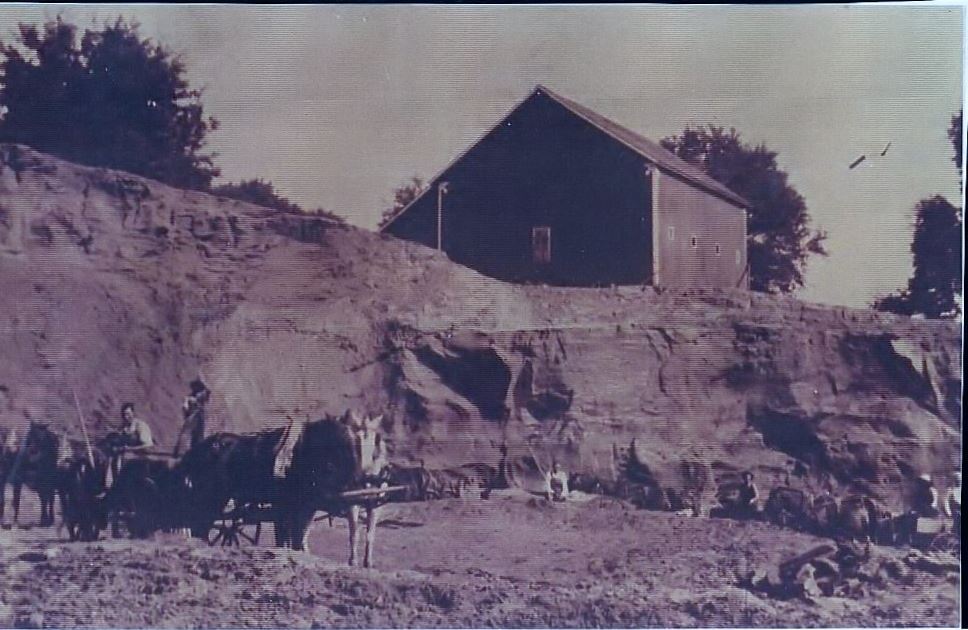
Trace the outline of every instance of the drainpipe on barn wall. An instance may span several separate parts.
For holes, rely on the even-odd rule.
[[[438,195],[437,196],[437,247],[438,251],[442,251],[442,217],[443,219],[442,205],[443,195],[448,192],[449,183],[445,181],[438,183],[437,188]]]

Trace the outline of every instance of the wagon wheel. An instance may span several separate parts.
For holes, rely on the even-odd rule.
[[[257,547],[261,534],[261,521],[250,522],[240,518],[225,518],[215,522],[209,532],[207,540],[208,544],[212,546],[219,545],[225,547],[240,547],[244,542]]]

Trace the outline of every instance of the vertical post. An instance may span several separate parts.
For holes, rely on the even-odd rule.
[[[442,217],[443,219],[442,205],[443,195],[448,192],[448,182],[438,182],[437,189],[438,194],[437,197],[437,247],[438,251],[442,251]]]
[[[651,189],[651,205],[650,210],[652,226],[652,285],[657,288],[661,283],[660,275],[660,263],[661,257],[660,252],[662,240],[661,239],[661,231],[662,227],[659,221],[659,170],[649,163],[645,168],[645,176],[650,179]]]

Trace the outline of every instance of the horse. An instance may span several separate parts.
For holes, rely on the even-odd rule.
[[[12,484],[13,525],[18,526],[21,494],[24,485],[38,493],[41,504],[40,526],[45,527],[54,525],[54,503],[60,480],[61,466],[66,463],[65,451],[62,444],[62,438],[52,431],[46,423],[32,421],[21,447],[14,453],[5,455],[6,463],[3,477],[0,481],[0,497],[4,494],[6,483]]]
[[[87,457],[74,457],[62,470],[59,489],[61,499],[62,523],[66,527],[70,541],[96,541],[99,534],[107,525],[107,513],[104,508],[103,501],[107,463],[104,458],[94,458],[93,462]]]
[[[350,531],[350,566],[357,565],[358,521],[365,506],[366,514],[366,538],[362,566],[371,567],[378,506],[386,499],[371,500],[363,506],[342,497],[343,492],[385,482],[385,449],[379,429],[383,416],[368,417],[349,411],[340,417],[328,417],[302,425],[286,458],[290,463],[281,471],[276,464],[280,446],[287,442],[287,429],[276,429],[248,435],[221,433],[213,435],[192,447],[175,468],[191,486],[192,534],[203,537],[231,500],[238,505],[269,503],[273,509],[277,546],[306,551],[309,529],[317,510],[347,518]]]
[[[20,448],[16,430],[12,428],[6,429],[0,428],[0,462],[0,521],[2,521],[5,513],[5,490],[8,478],[12,470],[12,467]]]
[[[189,500],[191,488],[187,480],[176,467],[171,467],[167,461],[148,458],[135,458],[123,463],[117,477],[96,508],[98,516],[106,515],[110,519],[114,537],[119,535],[120,523],[123,519],[129,533],[136,538],[143,538],[158,530],[174,530],[182,528],[189,519]]]

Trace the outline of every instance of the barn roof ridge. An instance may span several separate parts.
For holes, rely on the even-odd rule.
[[[523,99],[514,105],[511,110],[490,127],[474,142],[462,151],[432,178],[428,180],[425,188],[409,203],[387,219],[377,230],[383,232],[429,192],[440,178],[503,123],[510,116],[537,94],[543,94],[570,112],[655,165],[661,170],[666,170],[688,181],[745,209],[752,207],[748,201],[702,171],[645,137],[578,103],[560,95],[540,83]]]
[[[744,208],[749,208],[751,204],[745,199],[705,173],[697,167],[683,160],[660,145],[636,132],[576,102],[561,95],[539,83],[531,94],[542,93],[601,131],[605,133],[664,170],[670,171]]]

